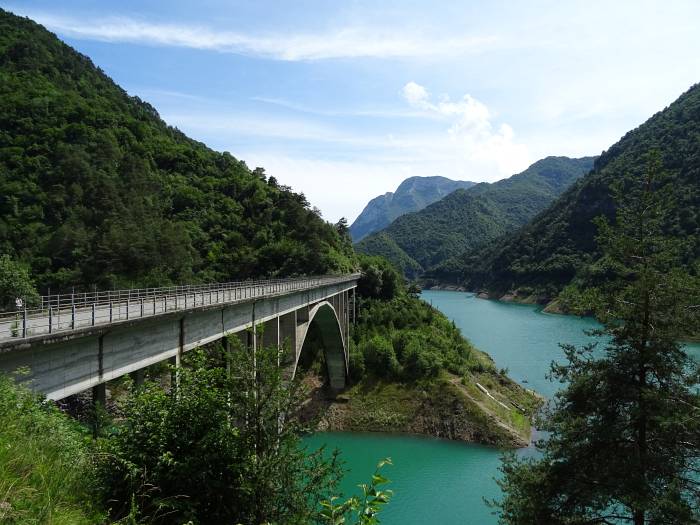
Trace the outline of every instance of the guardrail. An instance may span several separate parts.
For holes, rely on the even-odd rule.
[[[209,305],[234,303],[257,298],[316,288],[327,285],[351,281],[359,278],[360,273],[342,276],[325,276],[285,279],[244,281],[181,286],[49,295],[41,297],[41,307],[30,309],[25,308],[12,312],[0,312],[0,341],[68,331],[99,325],[106,325],[131,319],[150,317],[179,310],[186,310]]]

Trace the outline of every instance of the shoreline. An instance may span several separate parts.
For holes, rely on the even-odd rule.
[[[469,381],[450,374],[443,374],[439,377],[414,383],[399,383],[373,378],[360,381],[334,398],[322,390],[319,377],[307,377],[304,381],[311,387],[312,394],[305,411],[305,418],[319,420],[314,431],[363,432],[419,436],[487,446],[503,449],[525,448],[530,446],[533,433],[531,419],[535,409],[542,401],[538,396],[509,379],[501,379],[505,384],[497,386],[487,378],[473,377]],[[480,385],[479,380],[489,385],[490,392]]]
[[[593,318],[593,315],[588,315],[582,316],[571,313],[562,307],[558,298],[552,299],[547,298],[541,301],[534,299],[536,296],[532,295],[521,298],[516,294],[511,293],[496,297],[489,293],[484,291],[480,291],[468,290],[463,287],[459,287],[450,285],[446,286],[432,286],[424,290],[451,291],[455,291],[474,294],[475,298],[509,304],[528,306],[540,306],[539,312],[546,315],[555,315],[568,316],[582,318]],[[700,334],[695,336],[689,336],[679,341],[681,344],[700,345]]]

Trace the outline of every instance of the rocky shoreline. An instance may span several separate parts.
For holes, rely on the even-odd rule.
[[[522,408],[516,409],[500,391],[488,396],[472,385],[467,385],[455,376],[446,376],[439,379],[417,384],[401,384],[379,381],[364,381],[352,387],[337,397],[329,396],[319,387],[317,378],[311,381],[315,387],[306,409],[305,418],[318,420],[317,431],[381,432],[422,435],[464,442],[484,444],[501,448],[520,448],[530,445],[530,411]],[[539,400],[532,394],[526,394],[533,397],[528,401],[532,406],[539,405]]]

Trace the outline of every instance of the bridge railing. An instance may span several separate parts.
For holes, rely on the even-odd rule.
[[[204,306],[232,303],[308,289],[359,279],[359,274],[341,276],[326,276],[265,280],[255,280],[181,286],[88,292],[84,293],[58,294],[42,296],[40,306],[29,309],[25,308],[11,312],[0,312],[0,340],[23,338],[59,332],[65,332],[92,326],[111,324],[131,319],[155,316],[179,310],[186,310]]]

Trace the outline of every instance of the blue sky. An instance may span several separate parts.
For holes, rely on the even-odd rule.
[[[493,181],[512,175],[545,155],[596,155],[700,80],[700,1],[530,1],[526,2],[474,1],[236,1],[232,0],[160,1],[27,0],[0,3],[4,8],[40,22],[90,58],[127,91],[152,103],[166,121],[215,149],[226,150],[307,195],[328,220],[354,219],[371,197],[394,189],[402,179],[414,175],[440,175],[462,180]]]

